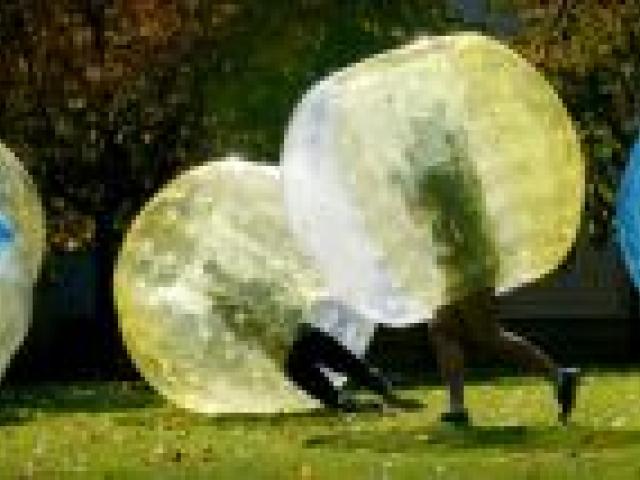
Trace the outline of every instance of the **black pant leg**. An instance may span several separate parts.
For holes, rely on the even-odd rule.
[[[386,395],[390,393],[391,389],[388,381],[375,369],[370,364],[353,353],[330,335],[316,328],[310,328],[305,343],[318,363],[334,371],[344,374],[359,386],[366,388],[380,395]]]
[[[290,380],[309,395],[322,402],[324,406],[335,408],[339,407],[340,403],[340,392],[332,383],[321,370],[321,365],[316,357],[314,338],[308,338],[306,334],[300,337],[293,344],[285,364],[285,372]]]

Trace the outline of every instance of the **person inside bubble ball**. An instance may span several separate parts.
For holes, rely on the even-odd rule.
[[[236,338],[251,342],[258,339],[264,353],[277,363],[284,366],[284,374],[293,384],[327,408],[349,412],[381,406],[406,409],[419,408],[422,403],[401,398],[394,394],[391,382],[366,359],[366,352],[377,329],[377,323],[369,316],[358,313],[332,296],[324,295],[314,302],[306,315],[296,306],[283,305],[281,300],[289,295],[283,283],[259,281],[255,279],[241,280],[228,273],[215,261],[208,261],[204,270],[218,281],[214,284],[222,287],[209,291],[219,315]],[[350,387],[364,388],[378,395],[383,404],[358,403]],[[258,318],[280,318],[279,327],[269,322],[253,321]]]
[[[486,217],[481,183],[468,163],[469,155],[459,141],[465,136],[444,133],[443,139],[448,150],[448,161],[413,178],[416,208],[426,205],[438,212],[431,224],[435,243],[440,246],[438,264],[444,270],[448,292],[445,297],[453,300],[438,309],[433,319],[428,322],[431,342],[434,349],[440,373],[449,390],[449,409],[441,417],[444,422],[464,425],[470,422],[464,399],[464,382],[465,352],[471,349],[512,361],[527,370],[545,376],[554,384],[559,408],[559,421],[566,423],[575,405],[579,369],[560,367],[550,355],[526,339],[504,329],[493,315],[492,308],[495,297],[500,257],[491,234],[490,222]]]

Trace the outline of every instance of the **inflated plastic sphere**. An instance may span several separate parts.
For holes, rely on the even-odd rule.
[[[640,140],[638,140],[632,150],[629,162],[623,175],[620,189],[618,194],[616,214],[617,236],[622,252],[624,261],[636,287],[640,287]]]
[[[0,144],[0,323],[0,379],[1,379],[13,355],[26,336],[30,323],[32,308],[32,286],[36,278],[41,261],[44,248],[44,220],[41,205],[34,185],[29,176],[15,157],[7,148]]]
[[[321,288],[319,274],[307,266],[286,226],[278,168],[234,160],[212,162],[186,172],[167,185],[148,203],[132,224],[121,251],[115,277],[116,293],[121,329],[127,348],[143,376],[162,394],[179,406],[202,413],[265,413],[303,409],[317,405],[286,380],[282,368],[285,357],[301,321],[309,316]]]
[[[0,251],[5,248],[11,245],[15,239],[16,233],[11,221],[6,215],[0,212]]]
[[[283,181],[287,210],[293,232],[316,260],[335,296],[389,324],[408,324],[429,317],[437,307],[485,287],[502,292],[538,278],[557,267],[574,242],[583,204],[584,188],[584,164],[575,130],[564,106],[546,79],[522,58],[495,40],[476,34],[461,34],[443,37],[426,37],[406,46],[368,58],[334,74],[312,87],[298,104],[289,125],[283,149]],[[399,315],[394,309],[387,309],[389,292],[402,293],[420,304],[405,310],[424,314]],[[387,271],[389,279],[381,282],[377,271]]]

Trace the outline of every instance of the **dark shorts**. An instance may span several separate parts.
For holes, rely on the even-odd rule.
[[[449,337],[453,337],[466,344],[482,344],[495,342],[496,337],[502,336],[502,328],[495,315],[495,294],[493,288],[486,288],[474,292],[454,302],[439,309],[430,324],[432,328]]]

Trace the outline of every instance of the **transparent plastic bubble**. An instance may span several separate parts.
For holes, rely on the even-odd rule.
[[[26,336],[30,324],[32,309],[32,286],[36,279],[42,258],[45,238],[44,216],[36,189],[28,174],[12,153],[0,143],[0,304],[2,308],[0,315],[0,379],[2,378],[12,357]]]
[[[640,287],[640,138],[632,150],[629,162],[624,172],[617,200],[616,216],[617,236],[621,249],[623,259],[636,287]]]
[[[387,324],[404,325],[428,319],[438,307],[478,289],[490,288],[502,292],[536,279],[557,267],[573,244],[582,210],[584,193],[584,164],[577,136],[565,107],[545,78],[517,54],[496,41],[473,33],[422,38],[411,44],[366,59],[332,75],[312,87],[300,101],[290,121],[282,153],[284,198],[292,230],[306,251],[315,258],[334,296]]]
[[[128,350],[140,371],[153,387],[179,406],[202,413],[265,413],[303,409],[318,405],[286,380],[282,366],[300,322],[307,318],[322,288],[318,272],[307,266],[287,228],[283,208],[279,168],[230,159],[214,162],[189,170],[164,187],[145,207],[132,224],[121,251],[115,276],[116,295],[122,333]]]

